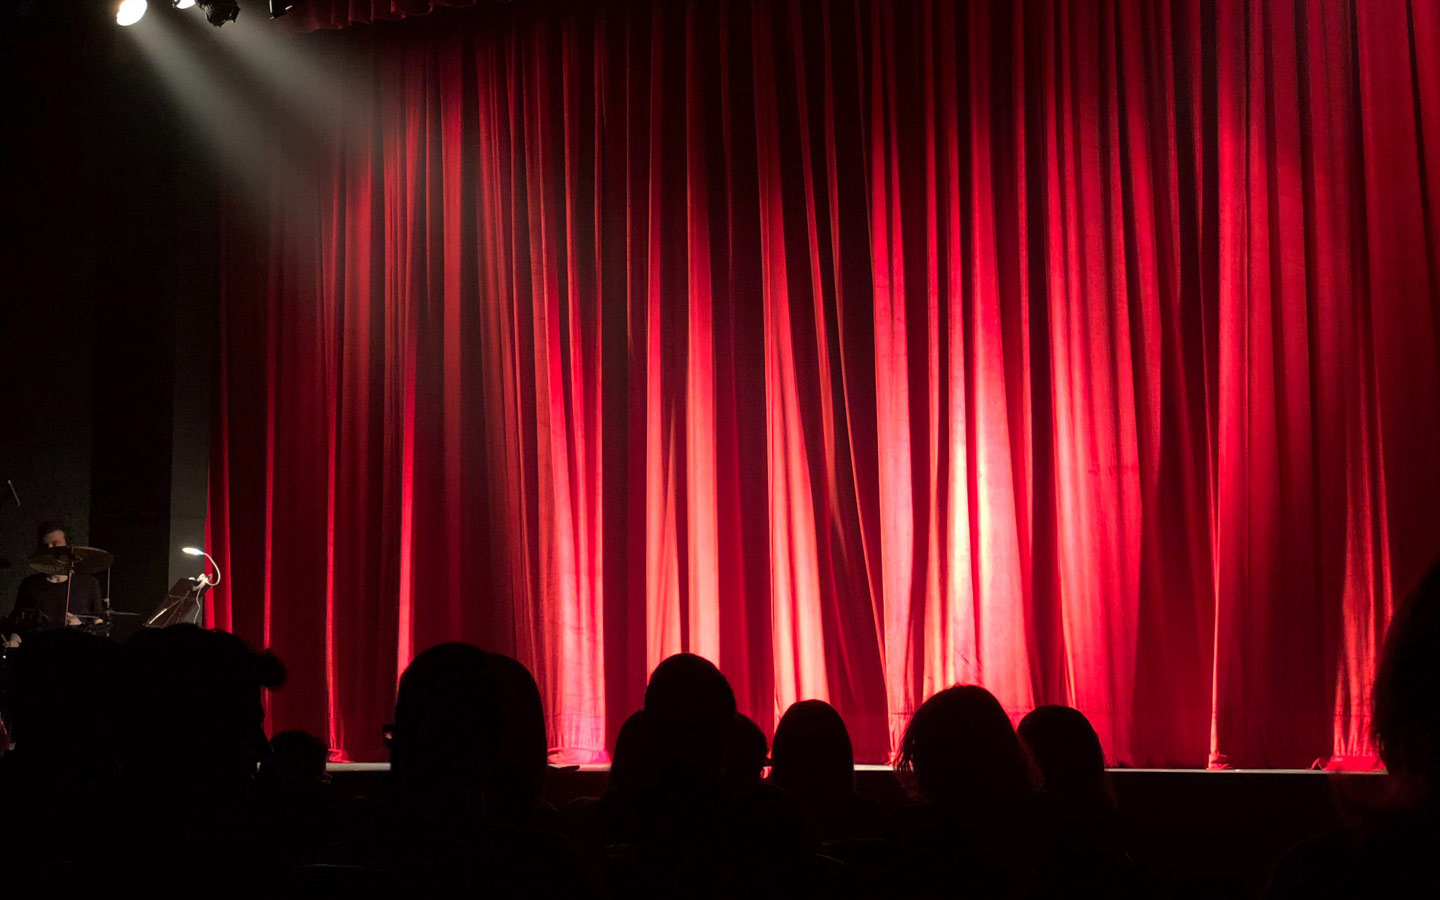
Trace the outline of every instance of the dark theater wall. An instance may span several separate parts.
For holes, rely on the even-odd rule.
[[[194,574],[198,567],[177,548],[202,541],[214,300],[213,174],[142,57],[109,18],[89,10],[33,8],[20,26],[4,32],[5,108],[16,152],[5,172],[7,207],[24,215],[3,250],[9,284],[0,290],[0,480],[12,478],[24,505],[0,505],[0,556],[13,564],[0,572],[0,614],[10,609],[37,521],[59,517],[72,525],[71,542],[98,546],[116,554],[110,593],[116,609],[149,613],[178,575]]]
[[[19,580],[28,572],[23,559],[33,548],[35,523],[55,517],[71,523],[76,541],[87,540],[90,511],[91,418],[98,232],[84,212],[94,176],[95,157],[85,151],[94,98],[89,92],[90,66],[82,61],[84,49],[63,21],[38,20],[31,29],[7,28],[0,32],[3,98],[8,150],[3,176],[8,238],[0,243],[5,279],[0,298],[0,479],[12,480],[22,502],[18,508],[6,489],[0,500],[0,557],[12,564],[0,572],[0,611],[9,612]],[[54,64],[61,54],[73,64]]]

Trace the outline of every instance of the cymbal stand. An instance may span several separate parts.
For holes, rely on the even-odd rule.
[[[75,572],[75,556],[73,551],[67,554],[68,564],[68,569],[66,579],[66,591],[65,606],[62,615],[59,627],[63,629],[68,626],[69,613],[71,600],[71,593],[73,585],[73,580]]]

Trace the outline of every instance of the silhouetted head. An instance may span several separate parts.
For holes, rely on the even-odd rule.
[[[329,748],[323,739],[299,729],[280,732],[270,739],[271,753],[261,766],[257,775],[257,780],[272,789],[282,791],[295,791],[309,786],[326,783],[328,779],[327,768]]]
[[[725,757],[725,772],[727,779],[737,784],[747,784],[759,782],[765,766],[769,764],[767,743],[764,733],[754,721],[742,714],[736,713],[733,719]]]
[[[10,736],[17,742],[17,756],[47,768],[69,769],[113,762],[116,746],[115,683],[118,672],[119,646],[105,639],[71,630],[58,630],[31,634],[13,653],[10,674],[9,706]]]
[[[484,788],[486,772],[496,759],[503,705],[501,684],[485,652],[470,644],[455,642],[437,645],[417,655],[403,673],[399,683],[390,748],[392,771],[407,787],[428,790],[461,789],[478,790]]]
[[[608,790],[619,793],[640,791],[652,784],[655,772],[655,762],[645,729],[645,712],[641,710],[630,715],[623,724],[617,736],[609,775]]]
[[[521,824],[540,806],[548,764],[548,743],[543,707],[537,684],[528,669],[520,662],[507,656],[491,653],[489,659],[497,677],[501,691],[500,731],[486,794],[487,813],[504,821]]]
[[[1408,781],[1423,803],[1435,804],[1440,796],[1440,560],[1436,561],[1400,604],[1389,627],[1373,690],[1372,736],[1389,771]]]
[[[1098,736],[1086,717],[1079,710],[1059,705],[1045,705],[1037,708],[1025,716],[1019,724],[1018,733],[1023,743],[1029,750],[1040,772],[1042,789],[1052,794],[1070,799],[1077,803],[1113,808],[1113,801],[1105,768],[1104,752]]]
[[[684,774],[718,778],[722,771],[725,750],[736,711],[735,699],[728,681],[712,663],[693,654],[676,654],[661,662],[653,672],[645,694],[645,730],[662,774]]]
[[[914,713],[903,737],[897,769],[908,778],[919,796],[942,807],[960,808],[981,813],[994,813],[1022,801],[1031,792],[1029,761],[1004,709],[989,691],[974,685],[957,685],[933,695]]]
[[[117,691],[128,703],[126,754],[128,771],[144,783],[166,782],[184,790],[233,792],[247,790],[258,765],[271,751],[263,729],[264,713],[262,689],[283,686],[286,668],[269,652],[256,652],[236,635],[185,623],[163,628],[141,630],[130,638],[123,650],[126,683]]]
[[[843,719],[833,707],[821,700],[806,700],[793,703],[782,717],[776,730],[771,753],[771,782],[804,797],[841,797],[854,792],[854,764],[852,744]]]
[[[1048,790],[1059,791],[1092,785],[1099,782],[1104,776],[1104,754],[1098,736],[1086,717],[1076,709],[1060,705],[1046,705],[1037,708],[1022,719],[1017,730],[1024,745],[1029,748],[1039,768],[1043,787]]]

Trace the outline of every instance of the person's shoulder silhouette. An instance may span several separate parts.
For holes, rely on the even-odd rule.
[[[203,872],[225,872],[239,888],[270,880],[278,861],[269,854],[254,801],[256,771],[271,751],[265,732],[264,689],[282,687],[286,677],[285,666],[269,651],[256,651],[235,634],[182,624],[137,632],[123,645],[121,674],[116,690],[124,710],[121,742],[122,786],[128,827],[114,837],[130,854],[143,855],[160,835],[169,844],[172,864],[152,875],[165,887],[181,884]]]
[[[1301,844],[1282,857],[1273,873],[1267,896],[1276,900],[1295,898],[1440,896],[1440,563],[1437,559],[1400,604],[1388,629],[1373,689],[1372,737],[1391,778],[1389,803],[1358,826],[1340,829]]]
[[[9,827],[3,869],[7,885],[24,884],[29,876],[43,878],[42,884],[78,888],[108,884],[115,855],[108,844],[92,840],[91,835],[111,833],[125,824],[114,796],[118,786],[121,712],[113,692],[118,669],[118,647],[104,639],[79,632],[59,630],[33,634],[10,654],[8,705],[9,730],[0,729],[0,740],[16,742],[0,759],[0,795]]]

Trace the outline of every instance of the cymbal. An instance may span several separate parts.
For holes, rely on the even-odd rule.
[[[29,557],[29,564],[31,568],[48,575],[65,575],[72,570],[77,574],[93,574],[109,568],[114,562],[113,554],[93,547],[75,546],[61,546],[42,549]]]

